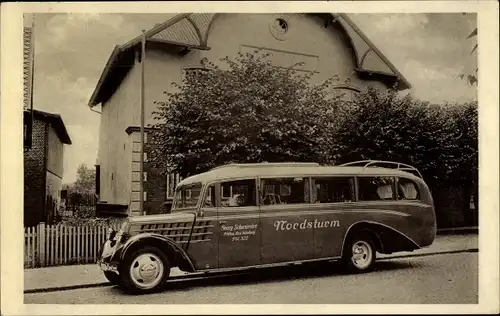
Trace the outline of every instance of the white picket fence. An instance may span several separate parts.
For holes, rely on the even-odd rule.
[[[29,268],[76,264],[95,263],[98,258],[98,253],[105,240],[108,228],[111,227],[116,230],[120,228],[120,223],[113,224],[109,226],[102,225],[98,226],[79,226],[51,225],[45,225],[45,223],[41,223],[34,227],[25,227],[24,262],[24,267]]]

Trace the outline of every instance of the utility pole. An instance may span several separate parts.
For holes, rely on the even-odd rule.
[[[24,100],[23,110],[24,132],[24,148],[27,149],[31,148],[32,142],[32,133],[34,117],[33,110],[33,97],[34,75],[34,42],[35,18],[34,14],[25,14],[23,17],[23,34],[24,54],[23,58]]]
[[[144,208],[144,116],[145,88],[145,68],[146,52],[145,48],[146,44],[145,30],[142,30],[141,51],[141,93],[140,110],[141,114],[140,131],[141,142],[140,153],[140,209],[142,215],[146,215]]]

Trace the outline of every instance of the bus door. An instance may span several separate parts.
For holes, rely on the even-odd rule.
[[[261,233],[259,225],[259,208],[257,202],[257,183],[255,178],[225,181],[220,183],[220,189],[218,194],[219,200],[217,221],[218,225],[218,262],[219,268],[227,268],[253,266],[260,264],[260,255]]]
[[[206,269],[216,269],[218,266],[218,261],[217,257],[218,253],[218,225],[216,199],[216,183],[210,183],[204,195],[200,197],[202,200],[200,208],[197,213],[196,220],[194,224],[187,252],[196,264],[197,269],[203,270]]]
[[[261,224],[262,233],[261,262],[267,264],[314,259],[314,215],[310,211],[310,189],[309,180],[306,176],[297,178],[289,177],[287,178],[262,178],[259,180]]]

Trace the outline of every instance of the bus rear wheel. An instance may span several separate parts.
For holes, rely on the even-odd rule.
[[[344,252],[342,260],[344,265],[349,272],[358,273],[368,272],[372,270],[376,259],[376,247],[370,234],[366,233],[358,233],[349,237],[344,247]]]

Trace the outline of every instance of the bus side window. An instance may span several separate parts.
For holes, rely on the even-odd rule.
[[[390,177],[358,177],[359,197],[359,201],[370,201],[391,200],[395,200],[394,187],[394,178]]]
[[[211,185],[210,185],[207,191],[205,198],[204,207],[211,208],[212,208],[216,207],[215,198],[215,185],[213,184]]]
[[[398,178],[398,200],[419,200],[420,198],[420,193],[417,186],[414,181],[404,178]]]
[[[315,189],[313,193],[313,203],[324,203],[347,202],[352,202],[354,199],[354,178],[350,177],[319,177],[313,179]]]
[[[290,204],[298,204],[309,203],[309,178],[297,177],[299,178],[283,178],[261,179],[260,188],[261,186],[260,199],[261,205]]]
[[[247,180],[242,180],[223,182],[221,184],[221,207],[236,207],[253,206],[257,206],[256,199],[256,183],[255,179],[249,179]]]

